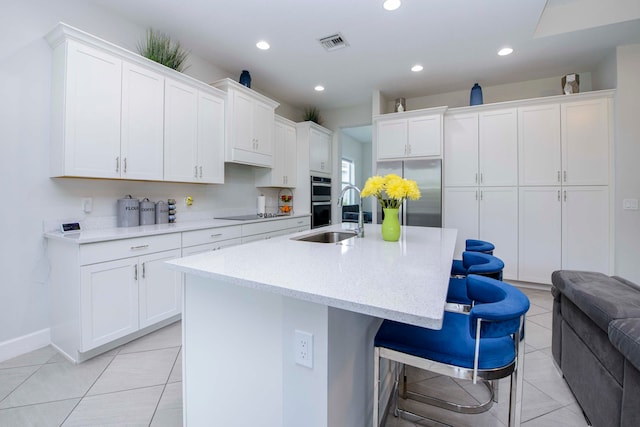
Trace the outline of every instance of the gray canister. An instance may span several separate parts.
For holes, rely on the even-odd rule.
[[[155,218],[155,223],[157,224],[161,224],[168,223],[168,216],[169,218],[168,211],[169,211],[167,203],[163,201],[159,201],[156,203]]]
[[[149,201],[149,199],[145,197],[140,203],[140,225],[151,225],[155,224],[155,215],[156,207],[154,202]]]
[[[118,199],[117,204],[117,227],[130,227],[139,225],[140,215],[139,213],[140,203],[138,199],[134,199],[130,194],[124,198]]]

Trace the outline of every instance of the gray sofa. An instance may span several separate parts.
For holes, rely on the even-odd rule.
[[[593,426],[599,427],[620,426],[628,427],[640,425],[640,286],[616,276],[610,277],[600,273],[562,270],[552,273],[553,317],[552,351],[554,359],[581,407]]]

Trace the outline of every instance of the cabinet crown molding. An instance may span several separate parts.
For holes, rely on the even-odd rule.
[[[449,107],[445,106],[441,106],[437,107],[428,108],[399,112],[391,113],[376,115],[373,116],[373,120],[386,119],[394,119],[409,118],[418,116],[437,115],[443,115],[447,111]]]
[[[151,60],[129,50],[62,22],[60,22],[44,37],[53,50],[66,41],[75,41],[110,53],[120,58],[139,65],[157,72],[163,75],[180,81],[226,99],[226,93],[201,81]]]
[[[225,92],[231,89],[244,93],[261,101],[265,103],[275,109],[280,105],[280,103],[264,95],[233,80],[229,78],[218,80],[211,83],[210,82],[210,86],[225,91]]]

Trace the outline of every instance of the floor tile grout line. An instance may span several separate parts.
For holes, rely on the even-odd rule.
[[[166,382],[163,386],[163,389],[157,402],[156,403],[154,410],[149,421],[148,427],[149,426],[153,425],[152,424],[158,409],[159,405],[166,390],[167,385]]]
[[[21,386],[30,378],[38,372],[45,364],[40,364],[36,370],[25,378],[25,379],[13,388],[4,398],[0,399],[0,405],[7,399]],[[11,409],[12,407],[8,408],[0,408],[0,410],[5,409]],[[37,366],[35,365],[28,365],[30,366],[26,366],[24,367]]]

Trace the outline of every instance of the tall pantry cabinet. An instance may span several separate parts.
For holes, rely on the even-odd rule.
[[[520,193],[519,224],[520,280],[548,283],[552,272],[559,269],[591,270],[609,274],[611,268],[610,249],[610,177],[611,149],[610,136],[611,130],[610,119],[612,103],[610,96],[583,97],[563,102],[519,107]]]
[[[612,267],[611,221],[612,103],[613,91],[600,91],[566,96],[558,96],[472,107],[449,109],[445,115],[444,138],[444,226],[458,229],[456,257],[460,257],[466,238],[477,238],[493,242],[496,246],[495,254],[505,262],[504,278],[537,283],[550,283],[552,272],[559,269],[575,269],[597,271],[610,274]]]
[[[444,227],[458,228],[458,237],[456,245],[456,258],[460,258],[466,238],[481,239],[493,242],[496,246],[495,254],[505,262],[504,278],[517,279],[518,256],[517,221],[518,198],[517,187],[517,112],[515,108],[485,110],[478,112],[465,108],[460,111],[446,114],[444,121]]]

